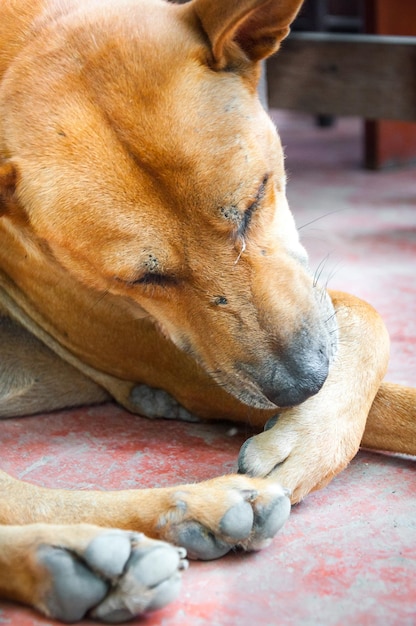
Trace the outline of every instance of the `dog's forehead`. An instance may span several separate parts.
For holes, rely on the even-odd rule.
[[[184,50],[151,56],[145,60],[145,67],[135,64],[130,57],[124,57],[126,50],[121,47],[119,59],[113,53],[112,68],[103,62],[99,68],[88,68],[89,78],[88,88],[94,100],[103,113],[103,120],[109,122],[119,138],[143,164],[155,165],[162,163],[164,168],[183,169],[205,161],[205,167],[215,164],[219,166],[233,154],[233,158],[248,161],[256,154],[260,156],[265,144],[277,138],[271,130],[269,121],[257,99],[239,74],[214,71],[189,51]],[[138,41],[133,43],[140,49],[142,44]]]
[[[156,83],[143,91],[139,85],[134,96],[129,95],[129,85],[124,93],[119,89],[107,90],[105,102],[98,96],[107,121],[111,119],[111,126],[120,143],[134,162],[137,169],[149,175],[165,193],[166,200],[203,205],[215,213],[220,207],[222,217],[232,216],[234,209],[243,210],[256,193],[265,175],[272,172],[278,180],[284,179],[283,154],[279,138],[274,127],[255,94],[251,93],[238,75],[216,72],[193,61],[186,63],[182,57],[179,67],[172,67],[162,88]]]
[[[71,179],[71,185],[65,187],[65,194],[72,194],[65,204],[70,207],[80,199],[78,188],[85,194],[85,183],[88,179],[88,210],[100,199],[100,214],[123,208],[124,214],[133,213],[143,205],[150,211],[169,206],[184,213],[197,211],[231,222],[253,201],[265,175],[271,172],[278,178],[283,177],[283,162],[280,144],[273,126],[252,90],[238,73],[213,71],[206,62],[206,41],[201,33],[184,25],[176,13],[177,7],[147,0],[124,1],[119,4],[100,0],[104,17],[93,29],[87,18],[65,26],[66,38],[53,39],[41,51],[43,67],[42,80],[27,78],[25,104],[20,111],[28,131],[22,134],[16,149],[25,164],[31,163],[30,181],[36,180],[39,188],[55,189],[60,180]],[[16,80],[16,89],[9,94],[17,104],[23,93]],[[43,106],[28,108],[31,92]],[[151,8],[149,15],[140,13],[143,4]],[[205,224],[188,223],[197,230]]]
[[[237,72],[222,72],[211,70],[207,58],[209,54],[204,33],[194,25],[184,22],[178,6],[146,0],[139,0],[134,3],[125,2],[117,7],[117,19],[106,18],[97,33],[83,29],[83,37],[77,35],[79,53],[83,58],[82,74],[91,98],[102,112],[102,120],[110,124],[118,137],[142,166],[170,170],[202,169],[197,174],[202,177],[209,168],[228,168],[231,155],[237,169],[251,168],[253,159],[270,156],[263,151],[278,141],[247,77]],[[214,175],[209,171],[207,178],[212,181]]]

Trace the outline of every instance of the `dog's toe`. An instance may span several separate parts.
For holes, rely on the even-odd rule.
[[[94,619],[109,623],[117,623],[129,620],[146,612],[164,607],[178,596],[181,585],[181,576],[178,570],[184,567],[181,557],[184,553],[167,544],[155,542],[154,547],[142,548],[133,548],[130,558],[127,562],[124,574],[106,597],[90,614]]]
[[[190,521],[180,525],[177,530],[177,539],[175,542],[185,547],[189,558],[203,560],[211,560],[219,558],[225,555],[236,545],[241,541],[246,539],[251,535],[254,521],[254,515],[252,507],[249,502],[244,500],[230,507],[220,520],[217,532],[211,530],[196,521]]]
[[[186,553],[183,548],[176,548],[163,542],[150,540],[138,533],[131,533],[115,530],[109,530],[102,533],[93,539],[81,554],[68,549],[47,545],[40,546],[37,555],[39,563],[48,573],[51,580],[45,602],[47,612],[53,617],[69,623],[79,621],[87,615],[102,622],[117,623],[129,620],[146,612],[164,607],[178,596],[181,584],[180,570],[186,567],[187,563],[184,559]]]
[[[85,560],[94,571],[99,571],[107,579],[112,579],[121,575],[131,552],[131,536],[124,532],[115,529],[98,536],[91,541],[84,554]]]
[[[270,543],[272,539],[283,526],[290,514],[291,507],[290,500],[290,492],[279,485],[275,495],[270,501],[263,502],[261,501],[255,504],[255,511],[253,527],[253,531],[248,544],[248,549],[253,550],[258,550],[265,547]]]
[[[293,436],[281,436],[274,425],[270,425],[265,431],[248,439],[241,447],[238,459],[238,468],[240,473],[252,476],[257,476],[266,477],[281,463],[285,461],[292,451],[293,443]]]
[[[247,538],[249,536],[253,526],[254,516],[253,509],[249,502],[243,501],[234,505],[225,513],[220,522],[219,527],[221,532],[225,535],[237,541]]]
[[[195,521],[190,521],[180,525],[177,529],[175,542],[185,547],[189,558],[200,560],[212,560],[220,558],[229,552],[233,546],[229,543],[224,541],[214,533],[201,524]]]
[[[108,591],[110,584],[94,573],[89,567],[78,560],[74,554],[63,548],[52,546],[41,546],[38,551],[38,560],[52,578],[52,584],[47,595],[45,602],[48,612],[51,616],[65,622],[71,623],[81,620],[87,612],[104,598]]]

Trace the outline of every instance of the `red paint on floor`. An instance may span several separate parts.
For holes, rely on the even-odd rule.
[[[322,491],[311,495],[293,510],[290,520],[268,549],[253,555],[236,554],[212,563],[193,563],[185,576],[180,600],[154,615],[138,621],[149,626],[253,626],[343,626],[350,623],[360,626],[415,626],[416,620],[416,479],[414,459],[360,452],[347,469]],[[341,121],[334,129],[316,130],[309,117],[279,115],[282,139],[286,148],[289,173],[289,199],[299,225],[311,223],[300,230],[310,253],[313,268],[329,253],[325,273],[331,275],[330,286],[353,292],[369,300],[383,315],[392,336],[392,356],[389,379],[416,386],[416,170],[369,173],[360,169],[358,121]],[[228,424],[188,424],[165,421],[151,421],[130,415],[113,404],[3,422],[0,449],[2,470],[40,485],[73,488],[125,488],[156,486],[200,480],[234,470],[239,447],[250,432],[243,425],[235,435]],[[0,603],[0,624],[39,626],[56,623],[36,615],[32,610]],[[333,214],[309,223],[327,213]]]

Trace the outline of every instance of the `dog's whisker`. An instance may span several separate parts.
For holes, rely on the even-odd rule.
[[[91,311],[104,300],[109,293],[109,291],[107,290],[101,293],[100,293],[99,297],[95,299],[92,303],[92,304],[88,309],[88,311]]]
[[[313,282],[313,287],[316,288],[318,284],[327,262],[331,253],[328,253],[319,263],[314,273]]]
[[[299,231],[309,226],[314,223],[332,215],[348,210],[348,209],[349,208],[345,207],[343,208],[337,209],[324,214],[315,218],[304,224],[300,226],[297,227]]]
[[[337,313],[337,312],[335,309],[334,312],[326,319],[324,323],[325,323],[325,325],[327,324],[336,317]]]
[[[329,283],[340,270],[343,266],[343,264],[339,260],[333,268],[328,276],[327,276],[325,284],[325,289],[327,289]]]

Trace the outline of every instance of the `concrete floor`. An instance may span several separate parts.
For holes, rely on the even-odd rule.
[[[289,521],[268,549],[252,555],[236,554],[212,563],[194,563],[185,575],[182,594],[177,602],[142,621],[147,626],[253,626],[345,626],[414,626],[416,622],[416,460],[360,451],[349,467],[324,490],[311,495],[294,509]],[[333,129],[316,129],[308,116],[276,114],[287,156],[289,176],[289,199],[315,269],[326,258],[324,272],[331,286],[353,292],[371,302],[384,316],[392,337],[392,355],[389,379],[416,386],[416,169],[371,173],[360,170],[360,123],[356,120],[340,120]],[[156,486],[204,479],[234,470],[239,447],[249,433],[243,425],[235,434],[227,424],[192,424],[152,421],[132,416],[116,406],[108,405],[8,421],[2,424],[0,451],[2,469],[16,476],[47,486],[109,489]],[[39,626],[53,623],[24,608],[0,603],[0,625]]]

